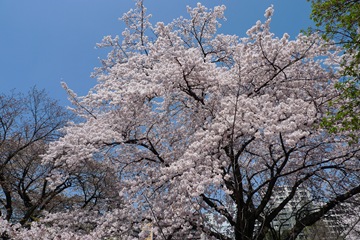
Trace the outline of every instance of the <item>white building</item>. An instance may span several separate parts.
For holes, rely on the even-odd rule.
[[[312,226],[307,227],[298,237],[298,239],[304,239],[311,240],[315,239],[320,240],[332,240],[347,239],[356,240],[360,239],[360,215],[359,211],[353,210],[356,208],[360,210],[360,201],[356,201],[352,205],[351,203],[341,204],[335,209],[331,211],[322,219]],[[310,192],[303,188],[299,188],[293,198],[286,204],[284,208],[272,222],[271,225],[279,234],[293,228],[297,219],[301,218],[312,212],[317,210],[321,205],[319,202],[314,201]],[[269,210],[274,209],[288,197],[291,191],[291,187],[281,187],[276,190],[276,194],[272,198]]]

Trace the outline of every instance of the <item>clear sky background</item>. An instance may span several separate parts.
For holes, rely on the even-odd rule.
[[[130,0],[0,0],[0,93],[7,93],[14,89],[21,92],[27,92],[34,84],[40,89],[45,89],[51,97],[60,101],[60,105],[68,105],[66,93],[59,84],[62,80],[79,95],[85,95],[96,83],[95,79],[89,77],[94,68],[100,66],[99,58],[105,58],[107,51],[95,49],[95,45],[106,35],[121,35],[125,25],[117,19],[134,6],[134,1]],[[309,20],[310,4],[305,0],[166,0],[145,0],[145,4],[151,14],[153,23],[160,21],[167,23],[180,16],[187,17],[186,5],[195,6],[198,1],[209,7],[225,4],[227,8],[225,13],[227,21],[223,23],[219,32],[227,34],[235,34],[242,37],[246,36],[245,32],[259,20],[264,21],[264,10],[272,4],[276,7],[271,28],[276,35],[280,37],[286,32],[293,38],[299,33],[301,29],[305,29],[313,23]]]

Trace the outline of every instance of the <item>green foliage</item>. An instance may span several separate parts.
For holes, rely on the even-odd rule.
[[[344,69],[342,73],[344,78],[335,86],[341,93],[340,97],[334,100],[331,104],[331,109],[328,113],[328,117],[323,120],[322,126],[327,128],[332,132],[348,132],[355,143],[359,139],[355,131],[360,129],[360,98],[360,73],[359,69],[360,63],[360,0],[309,0],[312,5],[311,19],[315,22],[317,29],[325,40],[333,40],[336,44],[340,44],[345,48],[345,53],[351,56],[342,62]]]
[[[342,93],[339,98],[330,103],[330,107],[335,105],[340,107],[339,108],[330,110],[328,113],[328,117],[323,119],[322,126],[327,128],[331,133],[344,132],[348,132],[348,133],[352,140],[351,142],[354,143],[358,141],[359,137],[355,130],[360,130],[360,92],[358,84],[354,82],[348,82],[344,83],[338,83],[336,86]]]
[[[359,35],[358,31],[360,20],[360,0],[309,0],[312,4],[312,9],[311,18],[322,33],[323,37],[329,40],[332,39],[339,43],[344,44],[345,48],[350,48],[354,47],[359,48]]]

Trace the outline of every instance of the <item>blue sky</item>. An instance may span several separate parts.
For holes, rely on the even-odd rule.
[[[61,81],[66,82],[70,88],[80,95],[86,94],[97,81],[89,77],[94,68],[100,66],[99,58],[103,58],[107,52],[103,50],[95,49],[95,45],[106,35],[120,35],[125,26],[117,19],[125,12],[134,7],[134,2],[130,0],[0,0],[0,79],[1,93],[6,93],[13,89],[24,93],[34,85],[41,89],[46,89],[50,96],[60,101],[61,105],[68,105],[66,93],[60,86]],[[286,32],[295,37],[301,29],[305,29],[313,23],[309,20],[310,4],[305,0],[208,0],[204,1],[182,0],[145,0],[145,4],[151,14],[153,23],[160,21],[167,23],[180,16],[187,17],[186,5],[195,6],[198,1],[209,7],[223,4],[228,7],[225,13],[227,20],[218,32],[245,36],[246,31],[258,20],[264,20],[264,10],[273,3],[275,11],[271,27],[273,32],[279,36]]]

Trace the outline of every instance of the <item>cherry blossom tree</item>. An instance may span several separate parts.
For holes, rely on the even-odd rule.
[[[246,37],[218,34],[217,30],[224,15],[225,5],[208,9],[200,3],[193,8],[188,7],[189,19],[180,17],[169,24],[159,23],[152,26],[142,1],[137,1],[135,8],[122,16],[128,27],[119,38],[105,37],[99,47],[112,47],[111,51],[95,74],[99,83],[85,96],[79,97],[64,84],[74,107],[73,111],[84,121],[64,128],[64,136],[52,143],[43,159],[44,164],[52,164],[62,170],[50,178],[54,186],[68,177],[70,172],[78,172],[86,166],[94,164],[105,171],[112,169],[114,179],[118,181],[120,201],[118,207],[95,212],[79,210],[69,213],[50,215],[44,220],[45,224],[35,224],[26,234],[36,237],[41,232],[54,238],[64,232],[60,239],[96,239],[114,237],[125,239],[146,238],[145,225],[151,225],[153,233],[159,239],[264,239],[271,235],[275,239],[295,239],[306,227],[314,224],[337,205],[360,192],[359,163],[359,150],[357,145],[349,146],[347,136],[331,135],[318,126],[327,109],[327,103],[339,94],[333,86],[337,79],[341,60],[341,50],[325,42],[317,35],[299,35],[292,41],[287,33],[278,38],[269,30],[274,7],[266,9],[264,22],[259,21],[246,32]],[[295,223],[288,231],[279,231],[271,224],[289,203],[298,201],[295,195],[301,188],[311,193],[307,203],[313,205],[310,212],[301,207],[297,208]],[[284,186],[290,191],[282,200],[275,203],[274,199]],[[89,227],[79,226],[77,218],[89,223]]]
[[[49,98],[44,91],[37,90],[34,86],[27,95],[14,93],[7,95],[4,94],[0,95],[0,201],[0,215],[4,215],[5,219],[12,222],[19,221],[24,224],[37,215],[38,210],[43,208],[56,196],[69,186],[64,182],[55,189],[48,191],[47,184],[45,177],[47,172],[51,171],[52,165],[42,165],[40,156],[46,152],[47,148],[47,143],[58,138],[59,134],[58,130],[63,127],[70,118],[68,113],[54,101]]]
[[[59,138],[63,134],[59,131],[73,118],[71,113],[60,106],[53,100],[49,98],[44,90],[40,91],[34,87],[26,94],[14,93],[0,95],[0,218],[9,223],[3,224],[0,233],[0,239],[6,239],[11,232],[15,232],[21,226],[28,227],[32,222],[37,221],[44,216],[44,212],[55,213],[66,209],[101,210],[116,206],[119,201],[118,192],[111,169],[105,169],[96,165],[96,163],[88,164],[74,173],[67,169],[68,176],[55,184],[51,181],[51,177],[66,170],[52,163],[42,164],[42,155],[46,153],[49,143]],[[20,224],[12,227],[11,224]]]

